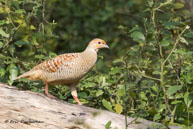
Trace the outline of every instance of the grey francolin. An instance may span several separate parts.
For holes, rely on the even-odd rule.
[[[82,105],[77,96],[76,86],[80,79],[84,77],[84,76],[95,64],[97,60],[97,53],[99,49],[104,48],[109,48],[105,41],[101,39],[98,38],[91,40],[87,47],[83,52],[75,53],[71,53],[63,54],[49,60],[47,60],[41,63],[34,67],[29,71],[23,74],[16,78],[17,79],[23,78],[27,78],[31,80],[41,80],[46,84],[45,91],[46,95],[52,98],[54,98],[54,96],[50,95],[48,91],[48,84],[58,84],[65,85],[69,86],[71,90],[71,94],[75,100],[79,105]]]

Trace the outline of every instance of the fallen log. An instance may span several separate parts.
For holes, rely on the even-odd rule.
[[[121,115],[111,112],[92,108],[84,106],[80,106],[76,104],[72,104],[59,100],[51,99],[44,95],[45,94],[30,92],[32,91],[23,91],[19,90],[15,87],[4,84],[0,84],[0,129],[105,129],[105,125],[110,121],[110,129],[125,129],[125,116]],[[127,117],[128,125],[128,129],[144,129],[151,128],[149,129],[158,128],[164,125],[157,123],[142,119],[138,119]],[[170,129],[179,129],[179,127],[171,126]]]

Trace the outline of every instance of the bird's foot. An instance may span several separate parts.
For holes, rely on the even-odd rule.
[[[56,99],[56,97],[48,93],[46,93],[47,96],[52,99]]]
[[[82,105],[82,104],[76,96],[73,96],[73,97],[78,104],[78,105]]]

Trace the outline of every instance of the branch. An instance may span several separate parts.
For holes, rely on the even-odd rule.
[[[158,34],[157,27],[155,21],[156,11],[157,11],[162,7],[171,3],[172,1],[173,0],[168,0],[164,3],[160,3],[160,5],[158,7],[152,8],[151,14],[152,12],[152,17],[151,17],[154,29],[155,37],[156,42],[159,48],[159,53],[161,58],[163,58],[162,48],[159,43],[158,40]]]
[[[154,9],[157,10],[158,10],[162,7],[171,3],[173,1],[171,0],[167,0],[166,2],[162,3],[161,2],[159,6]]]
[[[188,25],[187,25],[178,36],[176,40],[172,49],[166,59],[164,60],[163,65],[167,62],[170,57],[175,50],[177,45],[178,44],[180,39],[186,30],[190,28]]]
[[[168,63],[169,63],[176,74],[176,76],[180,84],[183,84],[180,79],[180,77],[179,77],[177,72],[175,68],[174,69],[173,65],[169,59],[168,58]]]
[[[138,72],[134,72],[137,74],[146,78],[158,81],[160,81],[160,79],[156,78],[146,75],[139,71]]]

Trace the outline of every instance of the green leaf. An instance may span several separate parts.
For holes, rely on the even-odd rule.
[[[152,74],[157,75],[161,74],[160,73],[160,71],[153,71]]]
[[[7,38],[9,37],[9,33],[8,35],[4,30],[3,32],[2,28],[0,28],[0,35]]]
[[[53,52],[49,52],[49,56],[52,57],[52,58],[57,56],[57,54]]]
[[[96,83],[92,82],[88,82],[83,85],[85,88],[93,87],[96,87]]]
[[[40,59],[41,59],[45,56],[41,54],[42,55],[35,55],[35,58]]]
[[[174,52],[176,53],[183,54],[181,55],[186,54],[187,54],[185,50],[179,49],[178,49]]]
[[[192,102],[192,98],[190,97],[189,92],[186,92],[184,96],[184,101],[187,107],[188,108],[189,108]]]
[[[153,3],[153,0],[148,0],[147,3],[149,7],[152,7]]]
[[[126,27],[122,25],[120,25],[119,24],[118,29],[123,29],[121,30],[126,29]]]
[[[132,32],[130,36],[134,39],[133,40],[137,42],[141,42],[145,41],[145,37],[144,34],[138,31],[134,31],[133,34]]]
[[[106,125],[105,124],[105,129],[110,129],[111,121],[108,121]]]
[[[120,104],[116,104],[114,108],[117,114],[118,112],[118,114],[122,113],[123,109],[121,105]]]
[[[88,96],[86,92],[79,92],[78,95],[80,98],[87,98],[87,96]]]
[[[124,61],[122,59],[118,58],[119,59],[115,59],[113,62],[114,64],[118,63],[122,63]]]
[[[15,44],[19,47],[23,46],[21,45],[29,44],[29,43],[25,41],[19,40],[20,41],[16,41]]]
[[[184,4],[182,3],[175,3],[174,5],[174,9],[180,9],[184,7]]]
[[[11,1],[12,5],[17,9],[19,9],[19,4],[17,0],[13,0],[15,1]],[[16,11],[17,11],[17,10],[16,9]]]
[[[121,73],[121,68],[119,67],[112,67],[110,73],[110,74],[115,75],[113,74]]]
[[[14,12],[20,14],[22,14],[26,12],[22,9],[19,9]]]
[[[3,77],[4,76],[6,72],[5,69],[1,68],[0,69],[0,76]]]
[[[148,98],[147,98],[145,93],[143,92],[142,92],[138,95],[140,96],[142,100],[148,100]]]
[[[155,121],[160,119],[161,117],[161,115],[159,113],[155,115],[154,116],[153,120]]]
[[[164,39],[160,42],[160,46],[169,46],[169,41],[165,39]]]
[[[0,40],[0,48],[4,47],[3,46],[3,44]]]
[[[158,87],[157,83],[151,88],[156,92],[158,92],[159,88],[159,85]]]
[[[40,44],[38,43],[36,37],[34,35],[32,38],[33,44],[36,46]]]
[[[17,76],[18,75],[18,71],[15,65],[14,64],[10,64],[8,68],[9,74],[10,72],[9,79],[10,79],[8,83],[11,85],[12,85],[13,81]]]
[[[98,90],[96,94],[97,97],[103,94],[104,92],[102,90]]]
[[[6,20],[0,20],[0,25],[2,25],[6,24]]]
[[[123,89],[118,89],[118,93],[119,97],[124,96],[125,92],[125,90]]]
[[[178,85],[174,86],[170,86],[167,91],[167,94],[171,96],[176,93],[176,92],[182,88],[182,86]]]
[[[104,99],[102,101],[104,107],[110,111],[112,111],[113,112],[111,103]]]
[[[10,45],[8,49],[9,53],[13,56],[15,51],[15,49],[14,45]]]
[[[172,22],[174,21],[170,22],[165,21],[164,20],[163,25],[166,29],[180,29],[180,27],[178,27],[182,24],[178,21]]]
[[[171,104],[175,104],[182,103],[182,101],[176,100],[174,102],[173,100]]]

